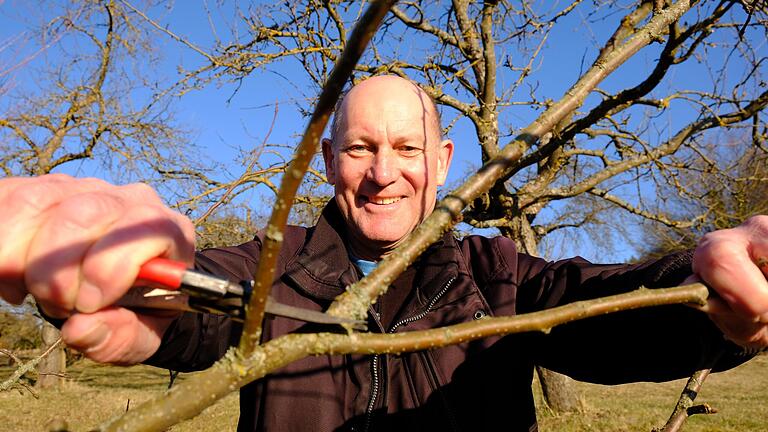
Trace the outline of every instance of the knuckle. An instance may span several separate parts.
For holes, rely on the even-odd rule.
[[[56,181],[67,181],[72,180],[75,178],[67,174],[61,173],[51,173],[40,177],[40,178],[49,179]]]
[[[89,230],[114,220],[124,209],[121,201],[110,194],[98,192],[92,193],[84,193],[73,196],[59,204],[56,208],[53,220],[56,224],[65,229],[80,230]]]
[[[69,182],[76,181],[76,179],[70,175],[62,173],[50,173],[34,178],[28,178],[29,182],[33,183],[39,181],[50,183],[65,183]]]
[[[50,310],[67,311],[72,311],[74,300],[77,290],[77,280],[76,276],[70,272],[59,269],[52,271],[46,271],[47,262],[40,263],[32,263],[27,273],[26,284],[29,292],[38,300],[47,305]]]
[[[195,227],[192,221],[187,217],[178,213],[173,212],[174,219],[182,234],[185,239],[193,243],[196,235]]]
[[[148,185],[144,183],[133,183],[128,185],[118,186],[120,192],[130,199],[145,202],[150,202],[154,204],[163,203],[156,191]]]
[[[25,182],[16,186],[7,196],[6,200],[7,210],[11,213],[24,213],[29,216],[32,216],[40,213],[56,202],[58,194],[56,189],[52,189],[52,185],[48,182]]]
[[[756,215],[752,216],[745,221],[744,225],[747,229],[749,234],[755,234],[764,237],[768,236],[768,216],[764,215]]]
[[[694,253],[693,264],[694,271],[698,273],[706,272],[719,263],[716,257],[719,252],[718,250],[722,248],[722,245],[710,238],[702,238],[702,240],[699,244]]]

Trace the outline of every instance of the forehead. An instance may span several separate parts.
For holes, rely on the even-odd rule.
[[[342,115],[340,129],[342,135],[356,135],[360,133],[385,133],[389,135],[413,135],[430,138],[434,137],[439,138],[439,127],[434,106],[429,98],[419,87],[412,83],[401,79],[379,79],[373,78],[354,87],[346,96],[341,107]]]

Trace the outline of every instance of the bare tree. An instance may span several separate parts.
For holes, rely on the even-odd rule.
[[[674,212],[679,220],[699,218],[699,222],[692,226],[679,228],[646,224],[646,234],[649,239],[644,257],[651,258],[677,251],[694,247],[698,238],[707,232],[734,227],[751,216],[768,213],[768,157],[761,147],[747,135],[743,134],[728,134],[723,137],[722,144],[711,144],[711,153],[718,156],[677,178],[678,183],[683,184],[690,195],[667,194],[666,205],[670,212]]]
[[[32,84],[10,86],[2,102],[4,111],[0,119],[0,167],[6,175],[37,175],[55,172],[94,173],[116,182],[141,181],[156,186],[168,203],[196,219],[200,226],[220,205],[236,200],[238,195],[260,185],[274,188],[269,178],[284,171],[285,160],[263,164],[261,156],[282,153],[279,147],[265,140],[241,150],[239,160],[229,161],[226,167],[202,156],[201,148],[192,144],[188,129],[176,120],[173,105],[177,98],[192,91],[177,84],[175,76],[163,76],[159,71],[162,61],[154,34],[132,10],[119,1],[94,2],[79,1],[73,2],[51,3],[42,23],[32,22],[24,37],[37,43],[30,48],[31,54],[13,53],[17,57],[25,57],[21,63],[0,70],[11,83],[21,73],[32,77]],[[18,8],[19,19],[24,20],[24,8]],[[236,171],[232,166],[239,163],[242,168]]]
[[[536,254],[544,241],[561,242],[618,229],[617,215],[677,228],[697,226],[703,222],[703,212],[680,218],[653,196],[652,190],[674,188],[674,193],[693,198],[697,193],[677,180],[715,157],[701,142],[712,129],[752,127],[757,139],[765,140],[765,124],[760,118],[768,97],[765,91],[765,48],[757,42],[766,36],[765,14],[758,2],[696,2],[684,19],[673,23],[645,50],[654,60],[642,75],[594,89],[579,108],[568,115],[529,148],[518,166],[473,202],[462,218],[477,228],[493,228],[516,241],[521,252]],[[372,44],[372,48],[355,67],[353,81],[384,73],[415,79],[451,116],[447,129],[464,118],[474,130],[483,164],[500,153],[502,139],[519,133],[518,119],[554,106],[549,87],[555,84],[539,71],[558,60],[557,49],[547,46],[563,25],[579,23],[595,33],[595,47],[585,47],[583,62],[590,61],[595,68],[617,55],[616,47],[638,35],[638,30],[663,9],[665,2],[642,1],[628,7],[619,2],[544,4],[456,0],[447,4],[423,0],[396,5]],[[298,63],[317,87],[326,81],[346,42],[350,25],[358,19],[363,9],[354,2],[309,0],[297,3],[251,6],[241,10],[251,34],[222,42],[207,56],[215,60],[190,73],[205,79],[228,76],[242,79],[254,70],[280,62]],[[544,381],[549,403],[557,410],[571,410],[578,406],[575,395],[568,395],[563,378],[546,376]],[[707,82],[695,85],[679,76],[691,73],[709,74]],[[678,112],[686,112],[685,121],[658,121]]]
[[[5,42],[0,48],[0,54],[8,58],[0,63],[0,93],[4,93],[0,118],[0,170],[6,175],[41,175],[55,172],[94,173],[116,182],[143,181],[157,186],[167,202],[196,219],[200,236],[208,241],[221,240],[226,231],[232,239],[232,229],[225,229],[215,221],[240,221],[248,212],[234,214],[235,207],[230,207],[228,215],[216,214],[217,206],[236,200],[238,195],[260,185],[271,185],[270,177],[283,172],[286,161],[278,161],[265,166],[259,159],[266,152],[275,152],[266,140],[241,154],[241,172],[218,169],[216,165],[203,164],[197,148],[189,144],[188,134],[175,119],[173,109],[175,83],[153,73],[159,60],[152,33],[136,23],[131,12],[115,1],[98,2],[78,1],[49,4],[43,22],[29,22],[29,30]],[[53,384],[63,372],[63,345],[40,364],[42,376],[41,385]],[[43,338],[49,346],[58,338],[56,329],[49,325],[43,325]],[[247,223],[236,228],[239,238],[252,238],[255,232]],[[15,10],[20,21],[26,18],[24,7]],[[213,222],[206,221],[212,215],[217,216]],[[22,45],[27,50],[10,48]]]
[[[426,92],[471,121],[476,130],[485,166],[443,200],[434,213],[371,274],[334,301],[328,312],[338,316],[362,317],[387,285],[458,219],[467,203],[475,203],[464,217],[477,226],[494,226],[519,240],[522,251],[532,251],[543,236],[568,223],[538,225],[535,218],[550,204],[578,197],[604,201],[635,214],[672,225],[680,222],[618,195],[622,186],[640,184],[648,171],[651,179],[675,179],[661,175],[687,168],[686,158],[705,158],[694,138],[710,129],[736,125],[759,116],[768,101],[766,92],[742,92],[748,82],[754,84],[763,64],[746,41],[735,39],[734,56],[753,61],[734,94],[676,92],[661,98],[646,98],[671,66],[690,60],[710,34],[721,29],[744,33],[764,29],[761,13],[740,14],[741,3],[699,4],[682,0],[673,3],[655,2],[626,11],[616,31],[573,85],[557,100],[546,99],[532,91],[524,105],[540,111],[527,127],[508,132],[515,137],[502,147],[498,114],[515,104],[498,93],[498,61],[495,48],[505,42],[514,47],[535,41],[523,66],[507,66],[519,77],[503,86],[505,92],[515,92],[529,77],[550,29],[580,6],[579,0],[561,10],[535,13],[527,3],[516,9],[509,4],[489,1],[479,5],[455,1],[449,10],[425,13],[426,3],[413,2],[394,9],[363,60],[357,63],[369,39],[394,2],[377,0],[365,12],[353,2],[288,5],[280,20],[262,24],[263,11],[245,16],[253,25],[252,40],[221,44],[219,53],[199,53],[212,62],[197,72],[204,79],[238,76],[282,57],[299,59],[316,81],[326,83],[294,160],[282,180],[275,210],[266,231],[263,256],[276,258],[288,213],[302,177],[307,170],[334,103],[350,73],[423,74]],[[262,258],[241,344],[214,367],[174,387],[166,394],[103,426],[105,430],[140,427],[156,431],[197,413],[218,398],[300,357],[328,353],[393,353],[437,347],[483,337],[519,331],[543,330],[564,322],[624,308],[705,300],[708,291],[701,285],[651,292],[640,292],[578,305],[569,305],[530,316],[492,318],[450,327],[398,335],[362,334],[291,334],[258,345],[265,298],[273,279],[274,263]],[[620,92],[596,88],[647,45],[664,40],[652,73],[638,85]],[[690,122],[659,140],[650,140],[645,108],[666,110],[672,100],[685,100],[700,108]],[[437,39],[436,56],[417,61],[387,60],[402,37],[416,31]],[[348,32],[344,23],[360,19],[360,28]],[[733,22],[720,21],[730,10],[740,13]],[[190,398],[188,394],[206,388],[206,397]],[[622,9],[610,2],[603,7],[612,12]],[[630,117],[638,109],[641,119]],[[264,45],[280,49],[261,50]]]
[[[353,333],[353,337],[329,334],[292,334],[258,345],[264,302],[275,271],[273,260],[261,259],[241,345],[214,367],[175,388],[161,398],[136,409],[103,428],[107,430],[142,426],[148,429],[161,429],[176,420],[196,413],[212,400],[285,364],[306,355],[325,353],[382,352],[391,353],[441,346],[488,335],[545,328],[596,312],[606,306],[614,311],[618,301],[625,307],[636,307],[638,297],[649,293],[631,293],[632,300],[604,299],[589,305],[576,305],[575,310],[588,311],[584,315],[566,307],[543,312],[549,318],[519,317],[493,318],[451,327],[449,332],[438,329],[401,335],[396,339],[387,335]],[[631,22],[631,31],[622,25],[619,37],[608,44],[600,57],[558,101],[545,103],[546,109],[507,145],[487,154],[487,164],[464,184],[449,194],[429,217],[394,254],[388,255],[370,275],[337,298],[328,310],[330,314],[355,318],[365,316],[368,307],[386,288],[387,282],[398,275],[431,243],[456,222],[466,204],[482,196],[500,180],[509,180],[511,175],[535,166],[544,174],[547,162],[555,152],[573,145],[571,140],[561,140],[566,126],[578,122],[577,111],[599,84],[648,44],[661,39],[675,39],[675,25],[693,5],[686,0],[667,5],[659,3],[647,11],[645,19],[632,19],[634,9],[622,23]],[[359,27],[349,34],[343,56],[337,58],[335,67],[328,78],[294,160],[287,170],[292,175],[284,176],[273,215],[266,230],[263,256],[276,258],[291,203],[299,187],[298,177],[309,167],[320,133],[327,122],[332,105],[351,69],[367,71],[365,64],[354,66],[367,38],[390,4],[380,1],[374,3],[359,20]],[[639,140],[642,151],[627,152],[630,167],[661,159],[692,136],[709,128],[734,124],[754,116],[764,108],[767,97],[763,94],[748,100],[735,112],[714,116],[712,111],[690,123],[669,139],[645,149],[647,142]],[[341,30],[342,19],[321,20],[318,27],[301,22],[294,7],[285,26],[274,24],[264,27],[253,44],[228,45],[230,54],[243,47],[250,49],[268,38],[271,31],[285,32],[295,38],[294,24],[299,29],[323,28],[322,23],[337,26],[342,42],[347,40],[347,33]],[[701,285],[656,292],[641,300],[639,304],[657,304],[682,301],[702,301],[706,295]],[[609,155],[620,159],[612,161],[608,155],[579,151],[576,155],[596,157],[607,165],[598,178],[587,177],[596,184],[612,176],[611,165],[620,164],[622,152]],[[187,397],[187,388],[209,388],[207,398],[191,400]],[[486,2],[482,9],[484,18],[489,21],[498,3]],[[333,56],[335,49],[299,47],[298,53],[314,51]],[[225,65],[213,62],[203,73],[220,73]],[[619,111],[610,111],[599,118],[611,122]],[[599,197],[613,201],[613,195],[594,193]],[[374,44],[371,55],[375,57],[382,51]],[[278,52],[290,52],[293,46],[284,45]],[[245,56],[239,65],[249,64],[245,60],[259,56]],[[568,194],[562,193],[550,199],[564,199]],[[312,8],[307,8],[307,16],[315,16]],[[391,29],[385,22],[384,35]],[[320,37],[318,33],[310,31],[311,37]],[[486,69],[492,63],[486,58]],[[601,100],[596,107],[604,106]]]

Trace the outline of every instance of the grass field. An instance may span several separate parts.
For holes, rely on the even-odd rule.
[[[115,415],[162,392],[168,384],[167,371],[143,366],[127,368],[110,367],[83,361],[70,368],[68,381],[62,390],[41,392],[37,400],[25,391],[23,395],[16,391],[0,393],[0,431],[47,431],[52,422],[65,420],[72,431],[86,431]],[[556,416],[543,409],[539,411],[540,427],[543,432],[610,431],[648,431],[663,424],[675,403],[685,381],[660,384],[641,383],[618,386],[602,386],[581,383],[577,384],[582,393],[584,409],[582,413]],[[684,429],[686,432],[723,431],[743,432],[768,430],[768,356],[764,355],[735,370],[710,376],[696,402],[707,402],[721,411],[717,414],[691,418]],[[235,431],[238,413],[237,395],[233,394],[211,407],[198,417],[173,427],[170,431]],[[2,368],[0,375],[7,376],[12,370]]]

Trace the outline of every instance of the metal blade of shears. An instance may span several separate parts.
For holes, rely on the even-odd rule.
[[[223,278],[187,268],[185,264],[177,261],[156,257],[143,265],[137,279],[137,285],[118,302],[119,306],[135,308],[160,309],[219,313],[228,315],[235,320],[242,321],[244,314],[244,310],[250,295],[251,282],[235,283]],[[332,316],[322,312],[283,304],[268,296],[265,308],[265,313],[312,323],[326,324],[351,325],[354,329],[367,329],[365,321]]]

